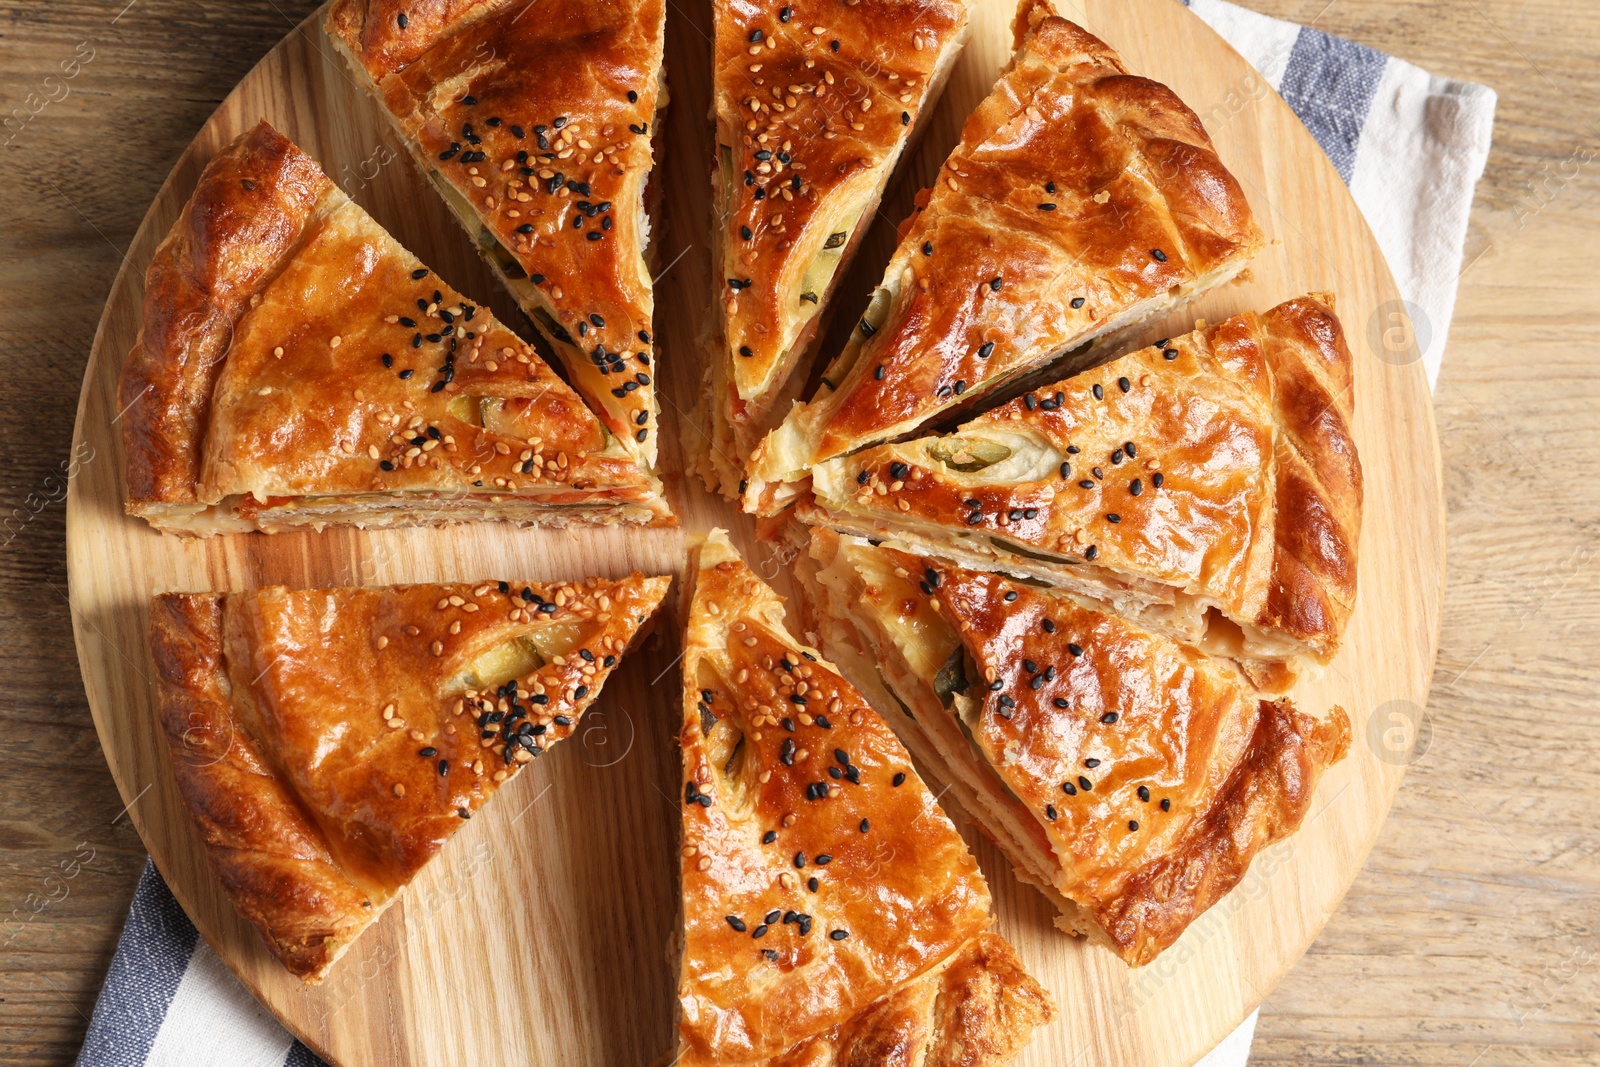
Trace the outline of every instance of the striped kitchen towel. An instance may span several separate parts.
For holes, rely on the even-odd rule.
[[[1453,309],[1473,191],[1487,159],[1496,97],[1484,86],[1437,78],[1411,64],[1320,32],[1265,17],[1220,0],[1183,0],[1261,73],[1263,87],[1280,92],[1313,134],[1348,185],[1378,240],[1406,302],[1407,327],[1432,383],[1436,380]],[[78,1061],[79,1067],[297,1067],[322,1063],[250,996],[197,934],[152,865],[147,863]],[[1248,1060],[1255,1015],[1201,1061],[1201,1067],[1239,1067]],[[1374,324],[1347,323],[1354,344]],[[1386,337],[1387,322],[1377,325],[1378,337]]]

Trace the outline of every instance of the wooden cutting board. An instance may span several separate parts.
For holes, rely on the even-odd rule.
[[[764,576],[786,583],[784,561],[750,537],[751,523],[685,477],[678,442],[705,429],[689,419],[702,372],[693,340],[708,309],[709,6],[689,0],[670,6],[668,49],[672,95],[656,288],[665,474],[683,529],[546,532],[491,526],[185,540],[160,536],[126,515],[115,380],[139,327],[144,269],[214,151],[264,116],[308,150],[356,200],[450,282],[532,335],[367,99],[323,42],[319,16],[298,27],[239,84],[183,155],[146,216],[109,297],[85,377],[76,428],[67,521],[71,600],[85,685],[107,761],[149,851],[201,933],[243,983],[316,1052],[341,1065],[645,1064],[673,1047],[674,978],[667,947],[676,923],[677,638],[670,604],[657,631],[616,674],[574,738],[528,769],[460,833],[319,987],[304,987],[279,967],[218,888],[175,789],[155,712],[145,632],[148,596],[170,590],[236,590],[270,582],[304,586],[682,572],[685,534],[725,524]],[[1437,650],[1444,530],[1439,461],[1428,388],[1389,272],[1353,201],[1313,139],[1260,76],[1176,0],[1083,0],[1060,8],[1118,49],[1131,69],[1169,83],[1202,117],[1270,238],[1245,279],[1150,327],[1150,339],[1316,289],[1334,290],[1356,362],[1356,436],[1367,475],[1359,601],[1343,653],[1322,679],[1296,691],[1302,708],[1346,707],[1356,730],[1350,757],[1326,777],[1301,833],[1259,856],[1245,881],[1154,964],[1138,971],[1053,929],[1049,907],[955,811],[991,880],[1001,928],[1056,999],[1059,1015],[1024,1054],[1027,1065],[1189,1065],[1239,1023],[1273,988],[1325,924],[1363,863],[1398,789]],[[848,324],[879,277],[915,191],[930,180],[1011,51],[1009,0],[976,0],[972,37],[921,143],[902,165],[837,305]]]

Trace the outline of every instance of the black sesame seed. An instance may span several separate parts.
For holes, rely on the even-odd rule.
[[[981,345],[977,353],[979,358],[987,359],[993,352],[995,345],[991,340]]]
[[[1161,488],[1164,482],[1164,475],[1160,472],[1156,472],[1151,477],[1151,483],[1154,488],[1159,489]]]
[[[1084,791],[1092,791],[1093,787],[1093,783],[1085,776],[1079,776],[1077,785]]]
[[[1075,643],[1069,643],[1067,647],[1070,654],[1075,657],[1080,657],[1083,655],[1083,651],[1082,647]]]
[[[1081,297],[1072,298],[1071,305],[1072,309],[1080,309],[1084,306],[1085,298]]]
[[[1101,400],[1104,396],[1103,386],[1097,383],[1092,386],[1092,392],[1096,400]]]
[[[904,783],[907,777],[903,771],[895,774],[892,780],[892,784],[894,787],[898,787]]]
[[[431,746],[427,746],[419,750],[418,755],[424,758],[431,758],[437,755],[437,749]]]
[[[1117,722],[1119,717],[1117,712],[1106,712],[1100,717],[1100,721],[1105,724],[1113,724]]]
[[[1124,393],[1130,392],[1131,387],[1131,382],[1127,377],[1123,376],[1118,378],[1118,388]]]
[[[1160,249],[1152,249],[1151,252],[1152,257],[1159,262],[1167,262],[1167,255]]]
[[[1003,285],[1003,278],[998,276],[988,282],[991,291],[999,291]]]
[[[744,922],[734,915],[729,915],[725,917],[726,922],[737,932],[745,932],[747,928]]]
[[[811,892],[815,892],[818,890],[820,883],[818,878],[814,877],[809,878],[807,884],[808,888]]]
[[[840,941],[847,939],[849,935],[848,931],[842,929],[838,929],[830,932],[829,936],[831,940]]]
[[[1129,483],[1129,490],[1130,494],[1136,496],[1141,495],[1143,488],[1141,480],[1136,478]]]
[[[861,833],[867,833],[870,828],[870,821],[864,817],[859,824],[859,829]]]
[[[792,18],[793,9],[787,6],[780,9],[779,16],[780,22],[787,23]]]
[[[884,380],[886,373],[884,365],[880,364],[876,366],[874,373],[874,379],[880,381]]]
[[[1054,821],[1057,819],[1057,811],[1053,805],[1047,805],[1045,809],[1045,814],[1049,820]]]
[[[1066,698],[1056,697],[1053,702],[1056,708],[1064,710],[1069,707],[1069,702]]]
[[[1086,561],[1092,561],[1097,557],[1098,553],[1097,546],[1091,545],[1084,551],[1084,557]]]
[[[1040,211],[1051,212],[1056,209],[1056,205],[1053,203],[1041,203],[1037,206]]]
[[[1063,782],[1061,788],[1065,794],[1075,796],[1078,791],[1076,786],[1070,782]]]
[[[752,939],[758,939],[764,936],[768,931],[768,926],[765,924],[760,924],[751,933]]]
[[[1171,801],[1167,798],[1163,798],[1160,803],[1160,807],[1163,812],[1167,812],[1171,810]]]
[[[1106,516],[1107,521],[1116,524],[1121,522],[1121,516],[1116,513],[1108,513]]]
[[[1060,466],[1059,471],[1060,477],[1064,480],[1069,479],[1071,474],[1070,462],[1063,462]]]
[[[764,31],[757,29],[749,34],[748,40],[752,43],[761,43],[764,39]]]
[[[1137,790],[1137,794],[1142,802],[1148,802],[1150,798],[1150,792],[1148,786],[1140,785]]]
[[[908,112],[903,111],[901,117],[902,125],[910,125],[911,118]]]
[[[409,20],[406,13],[403,12],[397,15],[397,24],[399,28],[403,30],[407,28]]]

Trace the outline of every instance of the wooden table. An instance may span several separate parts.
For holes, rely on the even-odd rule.
[[[1600,697],[1600,479],[1600,17],[1600,7],[1561,0],[1331,0],[1252,0],[1252,6],[1399,54],[1437,73],[1485,82],[1501,93],[1493,153],[1474,208],[1458,306],[1436,399],[1450,510],[1450,563],[1441,648],[1422,744],[1383,837],[1337,917],[1261,1013],[1255,1064],[1592,1064],[1600,1060]],[[308,1],[61,0],[48,6],[0,0],[0,344],[0,451],[8,470],[0,490],[0,973],[0,1063],[69,1063],[76,1054],[145,854],[103,765],[74,660],[62,548],[65,477],[97,457],[68,455],[81,370],[106,293],[135,227],[178,153],[226,92],[273,43],[316,6]]]

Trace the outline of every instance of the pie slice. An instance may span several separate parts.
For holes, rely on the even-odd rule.
[[[1240,882],[1256,854],[1302,825],[1318,778],[1348,750],[1350,722],[1338,707],[1320,722],[1282,701],[1265,700],[1227,662],[1118,618],[1081,599],[817,530],[812,534],[813,587],[828,649],[882,706],[901,709],[894,720],[918,760],[943,782],[1011,859],[1021,876],[1039,886],[1062,913],[1056,924],[1112,949],[1130,965],[1147,964]]]
[[[575,384],[602,414],[611,430],[652,467],[657,453],[652,281],[646,257],[650,231],[648,196],[653,159],[652,136],[667,100],[663,61],[665,3],[661,0],[455,0],[417,6],[389,0],[334,0],[325,29],[360,81],[370,87],[422,169],[433,181],[488,263],[559,356]]]
[[[197,535],[347,524],[376,527],[487,519],[558,525],[573,521],[671,523],[659,483],[530,347],[480,307],[438,279],[330,181],[312,159],[264,121],[213,158],[147,272],[143,328],[122,372],[120,394],[128,483],[127,510],[165,531]]]
[[[817,463],[909,433],[1104,335],[1139,322],[1238,274],[1262,239],[1237,182],[1221,164],[1198,118],[1167,87],[1129,74],[1109,46],[1051,11],[1048,0],[1023,0],[1015,24],[1017,47],[1011,66],[967,121],[960,142],[906,224],[881,286],[811,402],[796,406],[752,455],[745,509],[774,514],[801,492],[810,469]]]
[[[990,932],[990,893],[971,854],[889,729],[832,666],[795,641],[784,628],[782,602],[740,559],[721,531],[714,531],[690,559],[694,588],[684,654],[682,933],[679,985],[679,1066],[767,1064],[787,1067],[887,1063],[886,1050],[899,1050],[895,1063],[994,1065],[1007,1063],[1054,1011],[1048,995],[1023,969],[1009,943]]]
[[[744,460],[771,426],[769,416],[793,399],[804,378],[795,374],[821,334],[828,302],[871,222],[896,161],[935,102],[967,36],[967,0],[866,0],[850,5],[831,0],[794,0],[779,8],[757,7],[741,0],[714,0],[714,103],[718,155],[713,175],[718,328],[706,366],[710,436],[694,435],[706,484],[733,499],[744,476]]]
[[[1240,660],[1257,684],[1278,691],[1334,658],[1354,604],[1363,489],[1360,461],[1350,430],[1353,407],[1351,360],[1330,294],[1310,294],[1264,312],[1243,314],[1030,392],[967,423],[951,434],[873,447],[818,465],[812,481],[815,505],[800,508],[805,517],[967,566],[1000,570],[1069,589],[1208,651]]]
[[[174,594],[154,598],[150,627],[162,722],[179,791],[201,834],[214,872],[238,911],[258,927],[271,951],[296,976],[315,983],[460,827],[522,766],[568,735],[667,591],[671,579],[635,575],[623,580],[556,584],[494,583],[294,591],[274,586],[232,595]]]

